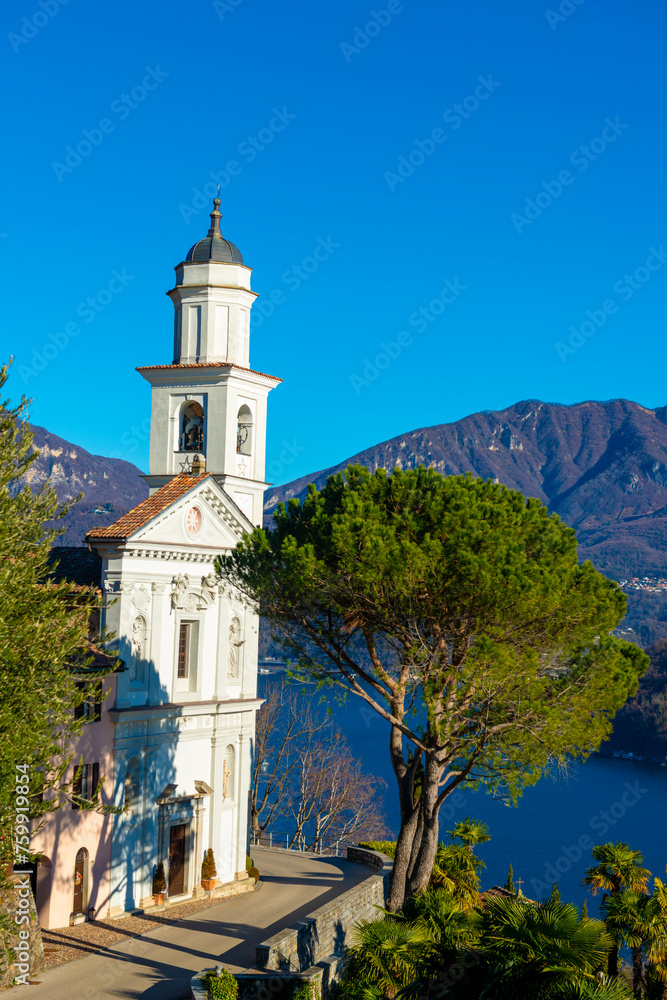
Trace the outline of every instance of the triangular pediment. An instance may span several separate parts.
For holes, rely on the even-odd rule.
[[[252,524],[220,486],[212,476],[208,476],[162,510],[143,526],[137,529],[128,537],[128,541],[196,549],[214,547],[220,549],[234,549],[245,533],[253,530]]]

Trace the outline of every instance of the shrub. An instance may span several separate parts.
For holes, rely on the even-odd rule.
[[[291,995],[290,1000],[315,1000],[315,993],[313,983],[309,980],[304,980],[300,981],[296,981]]]
[[[358,847],[380,852],[385,854],[394,860],[396,849],[396,842],[390,841],[378,841],[374,842],[364,842],[359,844]]]
[[[161,861],[157,866],[153,877],[152,894],[163,894],[166,890],[166,881],[164,867],[164,865]]]
[[[210,1000],[237,1000],[239,992],[239,984],[233,975],[225,969],[218,975],[213,971],[207,972],[202,978],[202,985],[207,989]]]
[[[214,852],[210,847],[205,854],[201,869],[201,878],[204,880],[213,879],[216,877],[217,873],[214,857]]]
[[[259,880],[260,876],[259,870],[254,866],[249,869],[248,873],[250,877],[254,878],[256,884]]]
[[[249,872],[254,865],[253,859],[248,855],[246,857],[246,871]]]

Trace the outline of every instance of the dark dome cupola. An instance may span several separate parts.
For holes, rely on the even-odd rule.
[[[230,263],[243,265],[243,258],[238,248],[222,236],[220,228],[221,215],[219,208],[221,203],[219,198],[214,198],[214,209],[210,215],[211,226],[206,236],[193,245],[186,256],[185,262],[206,262],[210,261],[224,263]]]

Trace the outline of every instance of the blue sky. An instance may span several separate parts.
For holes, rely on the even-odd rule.
[[[4,193],[0,230],[5,306],[1,357],[16,357],[10,394],[33,396],[32,420],[95,453],[120,456],[147,467],[149,392],[134,366],[171,361],[173,268],[207,228],[212,174],[220,178],[224,234],[240,246],[257,292],[250,364],[285,380],[271,395],[267,459],[276,483],[319,469],[402,432],[531,398],[559,402],[626,397],[649,407],[666,404],[664,303],[667,284],[664,97],[667,9],[656,0],[582,0],[444,3],[427,0],[344,0],[320,4],[235,0],[192,4],[21,0],[4,8]],[[267,302],[276,288],[284,293],[270,317]]]

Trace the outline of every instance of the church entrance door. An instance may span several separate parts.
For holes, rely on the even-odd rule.
[[[169,866],[169,887],[168,892],[169,896],[175,896],[184,893],[185,855],[186,833],[186,824],[170,827]]]

